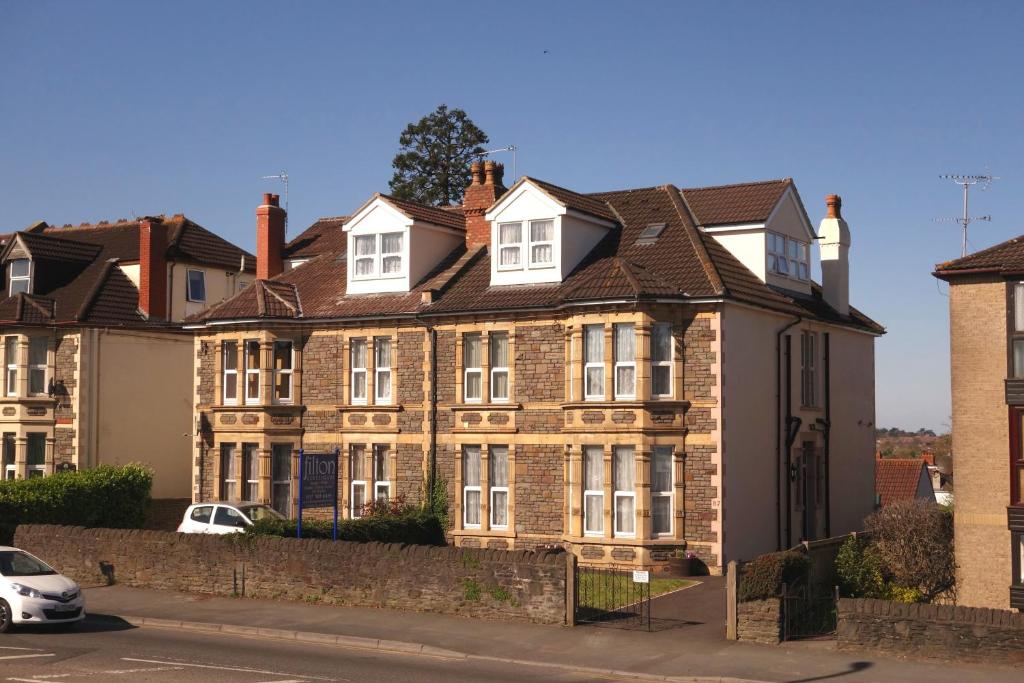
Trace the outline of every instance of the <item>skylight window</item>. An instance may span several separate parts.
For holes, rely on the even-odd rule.
[[[666,227],[666,223],[653,223],[646,226],[636,240],[635,244],[645,245],[646,244],[654,244],[660,235]]]

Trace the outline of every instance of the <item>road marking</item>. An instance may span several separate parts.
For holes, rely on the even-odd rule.
[[[259,682],[262,683],[305,683],[305,680],[293,679],[288,680],[268,681]]]
[[[136,668],[132,669],[108,670],[96,673],[107,674],[112,674],[116,675],[125,674],[145,672],[172,671],[179,671],[184,668],[180,666],[165,666],[161,667]]]
[[[122,661],[167,665],[208,669],[215,670],[265,674],[275,676],[290,676],[291,674],[280,672],[245,668],[200,664],[177,662],[173,661],[132,658],[121,658]],[[306,676],[300,680],[342,681],[346,681],[349,679],[339,679],[314,676]]]
[[[15,647],[4,646],[0,646],[0,650],[7,650],[30,651],[34,651],[39,652],[43,650],[36,648]]]
[[[30,658],[49,657],[56,656],[55,653],[47,653],[45,654],[34,654],[12,655],[0,656],[0,660],[6,660],[19,659]]]

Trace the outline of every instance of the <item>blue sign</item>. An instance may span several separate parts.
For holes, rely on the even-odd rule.
[[[332,539],[337,541],[338,499],[338,479],[340,456],[340,450],[336,449],[333,453],[305,453],[304,449],[299,449],[299,490],[297,532],[297,537],[302,538],[302,514],[304,508],[316,508],[333,507],[333,524]]]

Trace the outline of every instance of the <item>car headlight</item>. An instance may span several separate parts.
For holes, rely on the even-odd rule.
[[[43,597],[42,593],[33,588],[16,583],[12,583],[11,586],[18,594],[31,598],[42,599]]]

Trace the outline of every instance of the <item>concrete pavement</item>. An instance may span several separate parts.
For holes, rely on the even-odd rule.
[[[137,619],[144,624],[146,619],[177,621],[276,630],[264,634],[296,640],[296,632],[382,641],[449,651],[474,660],[508,664],[538,664],[602,671],[632,672],[654,677],[725,677],[761,681],[806,682],[840,677],[852,681],[927,681],[931,683],[951,683],[1020,681],[1020,673],[1012,669],[953,663],[919,662],[836,650],[832,641],[816,641],[770,646],[724,640],[724,623],[715,623],[718,590],[713,581],[654,601],[653,615],[667,617],[653,633],[594,626],[572,628],[469,619],[441,615],[239,598],[227,598],[146,590],[115,586],[86,589],[88,612]]]

